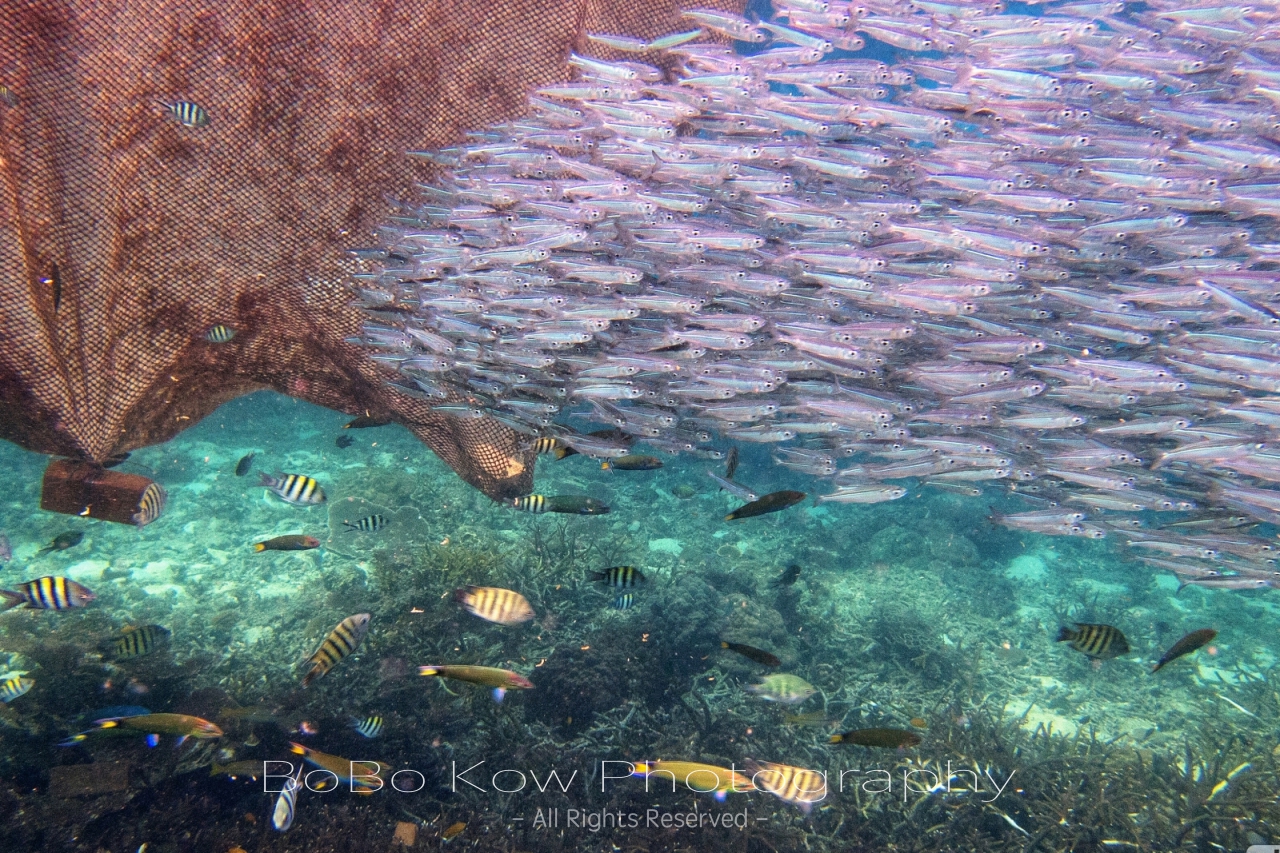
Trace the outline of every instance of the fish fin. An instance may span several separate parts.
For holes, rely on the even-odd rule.
[[[717,802],[723,802],[727,799],[728,789],[720,789],[715,792],[714,797]]]
[[[844,738],[842,734],[837,734],[829,736],[829,743],[839,743],[843,742]]]
[[[314,667],[305,674],[302,680],[302,687],[306,688],[319,674],[318,667]]]
[[[295,742],[289,742],[290,751],[296,754],[305,756],[308,750],[306,747]]]
[[[439,675],[439,670],[437,667],[427,666],[418,666],[418,674],[421,676],[435,676]]]
[[[493,689],[492,694],[495,702],[501,703],[506,694],[506,689],[499,687]]]
[[[144,738],[144,743],[150,748],[155,748],[160,743],[160,736],[155,733],[149,733]],[[181,743],[180,739],[179,743]]]
[[[7,590],[0,590],[0,599],[4,599],[0,603],[0,613],[21,605],[26,602],[26,597],[23,593]]]
[[[1075,638],[1076,632],[1068,627],[1061,626],[1055,640],[1057,642],[1069,641]]]
[[[88,739],[88,732],[82,732],[65,739],[57,744],[58,746],[67,747],[79,744]]]
[[[255,552],[261,552],[266,550],[265,543],[256,543],[253,547]]]

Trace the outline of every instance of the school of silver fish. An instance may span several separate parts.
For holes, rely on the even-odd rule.
[[[1124,536],[1136,557],[1190,585],[1247,590],[1280,584],[1273,545],[1253,527],[1280,523],[1280,449],[1269,447],[1280,423],[1280,231],[1280,4],[1053,2],[1006,8],[999,2],[777,0],[770,22],[701,10],[687,13],[696,30],[651,42],[600,34],[591,43],[611,60],[572,55],[578,79],[534,92],[526,117],[471,134],[463,145],[415,154],[439,173],[381,232],[382,247],[361,251],[360,302],[372,318],[356,341],[398,373],[389,383],[457,418],[492,417],[532,437],[550,434],[561,410],[577,410],[661,449],[718,457],[713,441],[772,443],[777,463],[834,484],[820,500],[864,504],[895,499],[925,485],[972,495],[1002,487],[1027,496],[1027,510],[992,517],[1013,528],[1070,536]],[[575,451],[604,460],[630,452],[624,442],[576,437]]]

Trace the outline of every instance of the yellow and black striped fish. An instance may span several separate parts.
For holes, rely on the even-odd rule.
[[[536,454],[547,454],[557,452],[565,447],[564,443],[558,438],[553,436],[540,436],[535,439],[529,444],[529,448]]]
[[[205,339],[210,342],[219,344],[226,343],[232,340],[236,334],[236,330],[223,324],[217,324],[210,328],[205,335]]]
[[[134,524],[140,528],[154,521],[163,513],[167,500],[167,494],[163,487],[153,482],[145,488],[141,497],[136,511],[131,518]]]
[[[484,620],[504,625],[518,624],[533,619],[535,614],[529,602],[519,593],[503,588],[468,586],[455,591],[454,598],[472,614]]]
[[[313,505],[323,503],[326,499],[325,493],[316,480],[308,476],[299,474],[284,474],[279,477],[273,477],[264,473],[261,476],[261,485],[273,492],[283,500],[294,505]]]
[[[15,92],[8,86],[4,84],[0,84],[0,102],[10,107],[17,107],[19,104],[19,100]]]
[[[605,585],[616,588],[633,588],[640,583],[646,582],[646,576],[639,570],[630,565],[611,567],[599,572],[591,572],[591,581],[606,583]]]
[[[16,590],[0,590],[0,612],[23,605],[31,609],[49,609],[60,610],[81,607],[94,600],[94,594],[82,585],[64,577],[45,576],[23,584]]]
[[[162,105],[169,114],[184,127],[195,128],[206,127],[209,123],[209,116],[205,108],[193,102],[180,100],[170,104],[162,102]]]
[[[546,498],[544,495],[532,494],[512,499],[511,505],[518,510],[534,513],[541,513],[546,511]]]
[[[148,655],[168,642],[171,635],[169,629],[157,624],[149,624],[143,626],[126,628],[121,634],[103,644],[103,650],[111,654],[115,660],[129,659]]]
[[[1076,623],[1076,629],[1061,627],[1056,642],[1068,642],[1071,647],[1097,660],[1105,660],[1129,653],[1130,648],[1126,638],[1121,631],[1111,625],[1084,623]]]
[[[8,703],[26,694],[34,685],[35,680],[23,677],[15,676],[0,684],[0,702]]]
[[[745,764],[752,783],[758,788],[773,794],[785,802],[796,805],[807,814],[811,810],[814,803],[819,802],[827,796],[827,780],[824,773],[792,766],[762,761],[757,762],[747,759]]]
[[[325,674],[339,662],[357,648],[367,631],[371,617],[370,613],[360,613],[346,618],[335,627],[324,640],[316,651],[307,661],[311,667],[304,677],[302,683],[305,688],[316,678]]]
[[[387,526],[389,522],[387,518],[379,514],[375,514],[360,519],[353,523],[345,521],[341,522],[349,529],[364,532],[376,532]]]

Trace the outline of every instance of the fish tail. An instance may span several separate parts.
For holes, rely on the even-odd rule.
[[[592,571],[590,573],[592,582],[596,582],[605,580],[607,576],[607,572],[600,572]]]
[[[1064,626],[1060,628],[1055,640],[1057,642],[1071,641],[1077,636],[1077,632],[1067,627]]]
[[[265,543],[257,543],[253,546],[255,552],[261,552],[266,550]]]
[[[837,734],[829,736],[829,743],[839,743],[843,742],[844,738],[843,734]]]
[[[308,748],[295,742],[289,742],[290,751],[296,754],[305,756],[308,752]]]
[[[428,666],[419,666],[418,670],[419,676],[436,676],[440,675],[440,670],[438,667]]]
[[[26,597],[23,593],[9,590],[0,590],[0,613],[21,605],[26,601]]]
[[[88,736],[87,732],[82,732],[65,739],[57,744],[58,746],[65,747],[74,746],[87,740]]]
[[[499,687],[493,689],[492,694],[494,701],[498,703],[501,703],[506,694],[506,689]]]
[[[455,589],[453,596],[453,600],[458,603],[464,603],[467,601],[468,597],[475,588],[471,586],[465,586]]]
[[[319,667],[313,666],[304,676],[302,680],[302,685],[305,689],[319,674]]]

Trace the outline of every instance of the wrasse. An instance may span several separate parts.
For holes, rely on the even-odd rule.
[[[656,778],[659,783],[671,782],[673,786],[679,784],[701,793],[713,793],[716,800],[723,801],[729,793],[746,793],[757,789],[747,774],[731,769],[697,762],[655,760],[635,763],[632,775],[646,779],[646,788],[649,779]]]
[[[1130,647],[1123,633],[1112,626],[1103,624],[1077,623],[1075,629],[1061,627],[1056,638],[1057,642],[1068,642],[1071,647],[1096,660],[1105,660],[1129,653]]]
[[[101,647],[104,653],[109,654],[116,660],[125,660],[147,655],[168,643],[171,633],[167,628],[157,624],[149,624],[144,626],[127,628],[114,638],[103,643]]]
[[[781,661],[776,655],[749,645],[722,641],[721,648],[734,652],[762,665],[770,667],[777,667],[781,665]]]
[[[264,473],[261,476],[261,485],[274,493],[283,500],[293,505],[314,505],[322,503],[326,500],[325,493],[316,480],[306,475],[294,474],[284,474],[279,477],[273,477]]]
[[[213,723],[198,717],[183,714],[163,713],[105,718],[94,721],[94,728],[73,736],[59,745],[66,746],[82,743],[91,735],[99,733],[122,733],[129,731],[152,735],[168,734],[177,736],[180,744],[189,738],[200,739],[218,738],[223,735],[223,730]],[[154,744],[153,740],[149,738],[147,743]]]
[[[921,737],[914,732],[890,728],[865,728],[832,735],[828,741],[832,744],[839,743],[880,748],[899,749],[917,746],[921,743]]]
[[[321,752],[291,741],[289,745],[291,752],[303,756],[304,760],[314,766],[334,774],[341,783],[348,783],[356,794],[371,794],[383,787],[364,780],[376,776],[379,780],[387,765],[372,761],[355,761]]]
[[[753,517],[780,511],[800,503],[807,497],[806,493],[792,490],[783,490],[764,495],[756,500],[736,509],[724,517],[726,521]]]
[[[463,681],[474,684],[493,688],[493,694],[496,701],[501,701],[507,689],[531,689],[534,685],[526,678],[513,671],[492,667],[465,665],[441,665],[437,666],[419,666],[418,671],[420,676],[435,677]]]
[[[520,594],[508,589],[489,587],[466,586],[455,591],[454,600],[463,606],[467,611],[484,620],[504,625],[518,624],[534,619],[535,613],[529,602]]]
[[[827,796],[827,782],[825,774],[803,768],[747,759],[745,765],[756,788],[769,792],[785,802],[798,806],[807,815],[815,803],[819,802]]]
[[[1176,642],[1160,659],[1151,671],[1153,674],[1172,661],[1178,658],[1192,653],[1210,642],[1216,637],[1218,632],[1214,629],[1201,629],[1188,633]]]
[[[272,551],[298,551],[318,548],[321,544],[319,540],[310,536],[296,534],[276,537],[257,543],[253,547],[255,552]]]
[[[348,617],[340,622],[328,635],[307,662],[311,669],[303,676],[302,684],[305,688],[314,680],[330,671],[337,663],[350,654],[357,648],[367,632],[371,618],[369,613],[360,613]]]
[[[392,421],[390,417],[374,416],[367,413],[357,417],[343,426],[342,429],[359,429],[380,427],[390,424]]]
[[[264,761],[260,759],[246,759],[223,764],[215,762],[210,767],[210,776],[225,775],[234,778],[242,777],[257,778],[264,776]]]
[[[645,471],[659,469],[663,467],[662,461],[653,456],[634,454],[627,454],[601,463],[601,468],[607,470]]]
[[[63,577],[45,576],[23,584],[16,590],[0,590],[0,612],[24,605],[30,609],[45,609],[60,610],[81,607],[94,600],[95,596],[90,590],[78,583]]]

